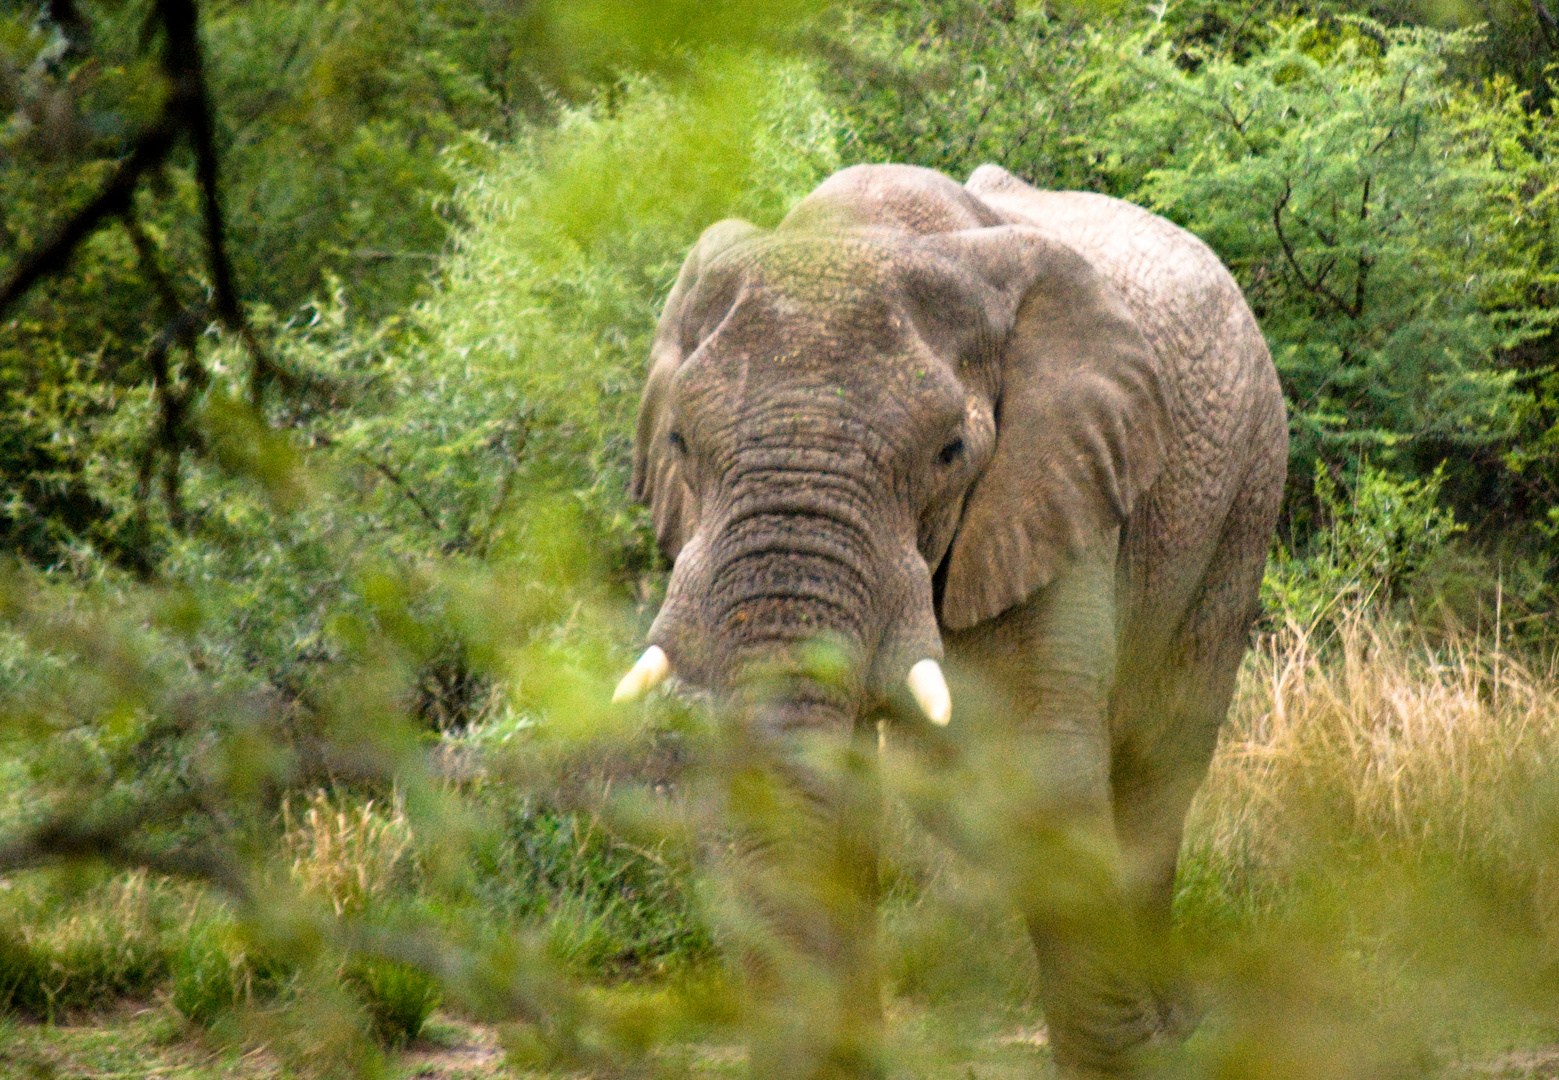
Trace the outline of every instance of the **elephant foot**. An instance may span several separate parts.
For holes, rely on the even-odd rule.
[[[1181,1046],[1201,1022],[1203,1011],[1192,988],[1186,983],[1166,992],[1145,995],[1132,1001],[1118,997],[1098,1003],[1098,1011],[1088,1016],[1073,1016],[1078,1021],[1069,1032],[1052,1031],[1058,1080],[1114,1080],[1181,1076],[1184,1070],[1176,1067]]]
[[[874,1048],[845,1044],[828,1047],[810,1046],[797,1040],[783,1046],[768,1041],[760,1041],[751,1047],[751,1080],[883,1080],[886,1075],[880,1056]]]
[[[1149,1046],[1173,1046],[1184,1042],[1199,1026],[1205,1013],[1205,1008],[1195,988],[1188,982],[1180,982],[1157,996],[1154,1005],[1155,1016],[1153,1026],[1154,1030],[1148,1041]]]

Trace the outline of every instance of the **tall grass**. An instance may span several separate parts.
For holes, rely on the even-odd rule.
[[[49,1019],[106,1005],[119,998],[148,996],[170,973],[170,959],[165,938],[175,926],[186,923],[202,907],[194,891],[139,871],[85,884],[35,874],[18,881],[0,879],[0,1009]]]
[[[1450,1006],[1424,1002],[1456,996],[1462,1024],[1492,1026],[1489,1011],[1468,1016],[1466,1002],[1485,1006],[1489,995],[1530,1008],[1559,998],[1559,806],[1553,763],[1559,759],[1559,674],[1549,662],[1474,638],[1431,641],[1399,622],[1355,612],[1324,633],[1291,625],[1260,638],[1246,663],[1209,778],[1193,807],[1182,857],[1180,923],[1203,945],[1212,984],[1281,1001],[1282,1023],[1258,1042],[1273,1047],[1301,1021],[1332,1038],[1395,999],[1412,1002],[1416,1045],[1438,1045]],[[9,1007],[46,1016],[171,987],[169,999],[182,1014],[208,1024],[247,1000],[285,995],[289,975],[245,954],[228,921],[188,891],[132,874],[103,882],[71,898],[47,878],[19,879],[0,894],[7,924],[0,954],[0,985]],[[711,960],[712,946],[692,901],[686,866],[616,842],[602,823],[498,798],[503,840],[472,865],[476,900],[496,924],[541,926],[584,973],[639,977]],[[886,853],[885,964],[893,992],[940,1008],[975,996],[1018,1004],[1034,1000],[1033,965],[1021,926],[978,877],[896,813]],[[397,802],[318,792],[293,800],[281,821],[280,854],[292,881],[344,917],[363,917],[415,899],[422,882],[415,838]],[[345,963],[337,974],[383,1042],[413,1038],[438,995],[425,976],[394,965]],[[1333,1012],[1295,1006],[1308,993]],[[1262,1058],[1271,1075],[1292,1074]]]
[[[1344,848],[1356,856],[1452,865],[1478,875],[1496,874],[1546,921],[1559,912],[1553,835],[1544,826],[1559,743],[1559,690],[1552,665],[1509,654],[1478,639],[1430,642],[1399,623],[1354,614],[1324,637],[1294,624],[1261,638],[1246,663],[1211,772],[1191,811],[1186,860],[1247,891],[1247,899],[1270,901],[1295,884],[1295,875],[1321,855]]]
[[[354,804],[319,789],[308,796],[303,810],[295,813],[290,799],[283,803],[283,848],[290,857],[290,874],[306,893],[326,898],[337,916],[358,913],[397,890],[412,887],[420,873],[415,854],[413,833],[400,800],[394,797],[386,808],[370,799]]]
[[[1433,640],[1383,615],[1353,612],[1322,633],[1291,624],[1259,639],[1245,666],[1208,780],[1193,805],[1182,855],[1177,912],[1220,1002],[1228,1028],[1209,1053],[1241,1076],[1303,1076],[1335,1049],[1352,1063],[1333,1076],[1423,1074],[1424,1063],[1446,1055],[1483,1055],[1512,1040],[1551,1039],[1559,986],[1559,700],[1553,661],[1510,653],[1478,637]]]

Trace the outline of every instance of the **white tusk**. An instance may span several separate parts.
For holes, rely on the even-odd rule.
[[[906,682],[914,698],[931,722],[940,726],[946,726],[951,720],[951,698],[947,684],[937,661],[928,657],[916,663],[909,671]]]
[[[670,672],[669,658],[659,646],[651,645],[617,685],[612,700],[614,704],[636,700],[663,681]]]

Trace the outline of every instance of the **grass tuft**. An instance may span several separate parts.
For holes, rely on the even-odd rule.
[[[168,975],[170,958],[165,939],[167,927],[195,902],[191,893],[168,881],[137,872],[117,876],[64,896],[45,875],[30,875],[8,882],[0,897],[0,1008],[51,1020],[73,1013],[98,1008],[120,998],[146,996]]]
[[[1353,861],[1440,865],[1492,883],[1552,933],[1559,930],[1559,859],[1554,844],[1552,761],[1559,755],[1559,695],[1554,672],[1476,640],[1431,643],[1397,624],[1354,616],[1323,640],[1295,625],[1261,639],[1247,663],[1208,779],[1192,808],[1184,857],[1190,872],[1182,878],[1181,905],[1253,912],[1272,908],[1322,864],[1346,853]]]
[[[399,889],[413,886],[420,874],[411,827],[398,799],[384,809],[371,799],[355,805],[343,798],[334,798],[322,789],[311,794],[301,814],[294,816],[290,800],[283,804],[284,848],[292,857],[290,871],[304,892],[325,898],[338,916],[357,914]]]

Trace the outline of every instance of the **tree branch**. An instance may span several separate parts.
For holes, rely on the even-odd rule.
[[[1291,198],[1291,186],[1285,185],[1285,191],[1274,207],[1272,214],[1273,225],[1286,259],[1294,275],[1306,290],[1330,303],[1340,312],[1354,318],[1358,317],[1350,305],[1325,285],[1325,280],[1335,263],[1330,261],[1315,280],[1308,278],[1301,267],[1294,248],[1283,228],[1281,218],[1283,212]]]
[[[1533,10],[1545,42],[1550,50],[1559,48],[1559,21],[1541,0],[1532,0]]]
[[[226,854],[175,849],[163,852],[140,849],[128,843],[126,838],[156,816],[175,816],[188,808],[182,800],[144,806],[117,818],[110,824],[88,825],[73,817],[62,816],[46,822],[26,834],[0,846],[0,875],[63,862],[98,859],[124,868],[144,868],[155,873],[207,882],[224,890],[237,901],[247,901],[249,892],[246,880],[236,864]]]
[[[0,291],[0,317],[38,281],[63,269],[79,244],[97,228],[104,218],[121,214],[129,210],[134,191],[142,176],[164,160],[178,137],[176,96],[169,101],[157,123],[137,139],[130,155],[121,164],[99,194],[67,220],[54,237],[21,261],[20,267]]]
[[[387,464],[362,454],[362,458],[388,479],[401,493],[407,497],[420,512],[427,523],[435,530],[442,530],[441,522],[411,486],[407,484],[400,473]]]

